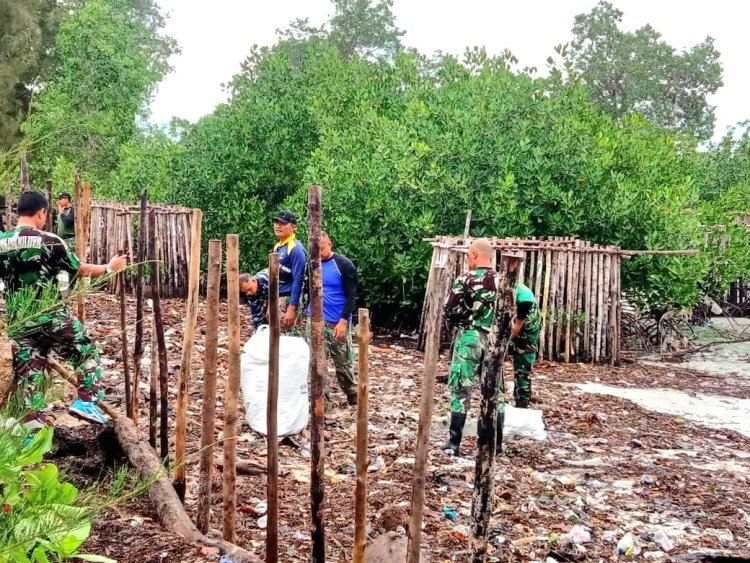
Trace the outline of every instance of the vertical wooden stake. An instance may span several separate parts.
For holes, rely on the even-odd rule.
[[[53,232],[52,214],[51,209],[52,211],[52,181],[48,180],[46,183],[46,190],[48,203],[50,207],[47,217],[45,227],[46,232]]]
[[[120,307],[121,344],[125,385],[125,399],[126,415],[132,419],[131,386],[131,376],[130,372],[128,348],[127,329],[127,307],[125,289],[125,273],[123,272],[118,275],[119,281],[118,288]],[[122,255],[124,251],[118,249],[118,255]]]
[[[413,477],[411,507],[407,552],[407,563],[420,563],[422,521],[424,501],[425,478],[427,466],[430,431],[431,431],[435,378],[440,346],[440,339],[443,313],[444,287],[448,273],[443,267],[437,266],[434,272],[435,283],[433,293],[425,297],[432,303],[426,323],[428,337],[425,341],[424,368],[422,382],[419,420]]]
[[[229,234],[226,239],[227,257],[227,291],[229,354],[228,374],[224,414],[224,458],[223,481],[223,507],[224,517],[223,536],[226,541],[236,543],[236,436],[237,404],[240,385],[240,352],[239,283],[239,235]]]
[[[156,213],[152,211],[149,218],[149,233],[151,241],[151,291],[154,313],[154,327],[158,349],[159,380],[160,394],[160,456],[165,464],[168,465],[169,457],[169,425],[168,366],[166,343],[165,341],[161,300],[160,265],[156,259],[156,249],[159,245],[160,236],[156,229]]]
[[[210,521],[210,508],[212,504],[211,485],[211,472],[213,465],[213,456],[215,437],[216,385],[219,320],[219,295],[221,282],[222,264],[222,244],[220,240],[209,240],[208,277],[206,299],[206,327],[202,419],[202,423],[199,476],[199,494],[196,521],[198,529],[204,534],[208,533]]]
[[[311,185],[308,191],[308,241],[310,250],[308,268],[310,283],[311,321],[311,332],[310,341],[311,347],[310,368],[311,394],[311,473],[312,563],[321,563],[325,561],[324,498],[324,468],[325,464],[324,439],[324,384],[325,370],[324,325],[322,307],[322,279],[320,249],[321,215],[321,186]]]
[[[268,513],[266,539],[266,562],[274,563],[278,562],[278,444],[277,419],[279,380],[279,354],[280,332],[279,305],[279,254],[272,251],[269,255],[269,291],[268,295],[269,303],[268,307],[270,332],[269,337],[269,355],[267,409],[267,499]]]
[[[542,326],[539,341],[539,359],[551,359],[550,346],[547,346],[547,331],[550,330],[550,322],[548,322],[548,313],[552,264],[552,254],[550,250],[545,250],[545,256],[544,279],[544,286],[542,304]]]
[[[144,320],[143,309],[143,285],[147,222],[147,190],[143,189],[141,193],[139,226],[137,252],[137,272],[135,285],[136,299],[136,329],[133,359],[134,369],[133,387],[131,398],[132,419],[136,425],[139,418],[138,397],[141,369],[141,361],[143,353],[143,324]],[[76,228],[79,223],[76,219]]]
[[[22,192],[29,191],[30,187],[29,177],[27,165],[27,159],[25,154],[23,154],[20,159],[20,191]]]
[[[175,474],[173,484],[180,499],[184,502],[185,490],[185,478],[186,472],[185,461],[187,415],[187,403],[192,353],[197,319],[198,293],[200,274],[202,211],[196,208],[192,215],[188,287],[185,324],[179,376],[179,383],[176,413],[175,448]]]
[[[158,383],[159,379],[158,370],[158,344],[156,336],[156,328],[155,315],[153,315],[153,303],[152,301],[151,344],[149,382],[149,443],[156,452],[157,434],[158,408]]]
[[[371,339],[369,313],[368,309],[360,308],[358,312],[358,392],[357,415],[356,456],[356,472],[357,476],[355,492],[355,534],[353,558],[353,563],[364,563],[366,550],[367,496],[368,440],[368,415],[369,393],[368,383],[369,369],[369,346]]]
[[[478,424],[476,469],[472,499],[472,533],[470,541],[473,563],[484,563],[487,550],[487,543],[492,506],[494,480],[493,471],[495,456],[498,400],[505,400],[498,395],[503,377],[503,364],[506,354],[515,302],[515,291],[519,269],[524,264],[518,255],[502,253],[500,263],[493,323],[489,334],[480,384],[481,388],[480,414]]]
[[[472,213],[472,209],[468,209],[467,211],[463,236],[463,244],[468,246],[468,242],[470,230],[471,221]]]

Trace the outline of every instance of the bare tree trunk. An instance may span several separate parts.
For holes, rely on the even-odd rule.
[[[503,386],[499,384],[503,379],[503,364],[507,350],[512,320],[515,308],[515,293],[518,271],[524,264],[518,256],[508,253],[503,253],[500,259],[500,263],[493,323],[489,334],[480,384],[481,390],[480,412],[478,424],[477,453],[474,486],[472,498],[472,534],[470,542],[473,563],[484,563],[486,556],[490,517],[492,513],[493,485],[493,469],[495,458],[497,427],[497,404],[505,397],[499,397],[498,392]]]
[[[320,249],[321,211],[321,187],[312,185],[308,191],[308,224],[310,295],[311,307],[311,332],[310,341],[311,347],[310,368],[311,394],[311,489],[312,541],[312,563],[321,563],[325,561],[324,499],[324,468],[325,464],[324,437],[324,397],[325,357],[324,326],[322,304],[322,279]]]

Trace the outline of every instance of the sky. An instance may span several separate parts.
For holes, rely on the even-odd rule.
[[[151,105],[151,123],[165,124],[174,116],[194,121],[211,112],[217,104],[227,100],[221,85],[238,72],[252,45],[272,45],[276,39],[276,30],[296,18],[309,18],[312,24],[322,24],[334,11],[328,0],[160,0],[161,7],[170,16],[165,31],[176,39],[182,50],[170,60],[174,70],[159,87]],[[570,41],[574,15],[590,11],[598,0],[393,0],[397,26],[406,32],[402,43],[428,54],[439,51],[461,55],[466,47],[484,46],[490,54],[498,54],[508,47],[520,61],[520,67],[535,66],[543,73],[555,45]],[[739,0],[714,0],[710,2],[690,0],[610,0],[624,13],[623,28],[633,30],[650,23],[676,49],[688,48],[710,35],[716,40],[724,70],[724,85],[709,101],[717,107],[715,138],[720,138],[729,126],[750,118],[750,109],[745,102],[750,91],[750,74],[747,70],[747,57],[750,53],[747,26],[750,15],[750,2]]]

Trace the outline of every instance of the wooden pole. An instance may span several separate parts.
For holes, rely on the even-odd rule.
[[[463,236],[463,245],[467,245],[468,243],[469,234],[470,230],[472,213],[472,209],[468,209],[466,215],[465,226]]]
[[[574,311],[573,308],[574,296],[577,286],[573,282],[578,280],[574,276],[574,271],[575,263],[574,254],[566,253],[567,257],[567,264],[566,271],[567,275],[565,308],[566,312],[565,341],[565,363],[570,363],[573,348],[572,343],[572,324]]]
[[[546,337],[550,324],[548,320],[548,312],[552,264],[552,255],[550,250],[546,250],[545,255],[544,280],[544,285],[542,305],[542,326],[539,341],[539,349],[540,359],[550,358],[549,347],[544,345],[547,343]]]
[[[369,393],[368,383],[369,369],[369,346],[371,339],[369,313],[368,309],[360,308],[358,312],[358,392],[357,415],[356,456],[356,472],[357,476],[355,492],[355,534],[353,558],[354,563],[364,563],[366,553],[367,493],[368,441],[368,415]]]
[[[477,454],[472,504],[472,533],[470,541],[473,563],[484,563],[486,557],[490,518],[492,513],[492,507],[494,479],[493,468],[495,459],[497,420],[497,405],[499,400],[504,400],[499,394],[499,390],[503,388],[503,365],[507,349],[515,300],[515,291],[518,273],[523,264],[519,256],[507,252],[502,254],[500,262],[493,322],[488,338],[480,384],[481,392],[480,413],[478,423]]]
[[[435,376],[439,354],[443,309],[443,288],[449,273],[440,265],[434,270],[434,293],[425,297],[433,303],[426,322],[427,336],[425,343],[424,366],[420,406],[420,415],[418,429],[412,487],[411,509],[407,553],[407,563],[420,563],[422,522],[424,505],[425,483],[434,398]]]
[[[219,295],[221,282],[222,264],[222,244],[220,240],[211,239],[209,243],[208,270],[208,281],[206,299],[206,333],[205,344],[201,442],[199,476],[199,495],[196,520],[197,527],[204,534],[208,532],[210,523],[211,491],[211,473],[214,453],[215,429],[217,357],[219,322]]]
[[[312,563],[321,563],[325,561],[324,497],[324,468],[325,464],[324,437],[324,379],[326,370],[324,340],[324,326],[322,306],[322,279],[320,249],[321,211],[321,194],[322,190],[320,186],[310,185],[308,192],[308,225],[310,296],[311,306],[311,332],[310,341],[311,347],[310,368],[311,394],[311,475]]]
[[[268,511],[266,539],[266,561],[270,563],[276,563],[278,559],[278,444],[277,419],[279,380],[279,354],[280,332],[279,305],[279,254],[272,251],[269,255],[269,323],[270,324],[267,409],[267,507]]]
[[[184,502],[186,469],[185,460],[187,417],[187,403],[192,354],[197,319],[198,293],[200,274],[202,211],[195,208],[192,217],[190,244],[190,254],[188,288],[185,324],[179,376],[179,383],[176,413],[175,448],[175,472],[173,484],[180,499]]]
[[[149,443],[156,452],[158,417],[158,383],[159,379],[158,370],[158,344],[156,336],[156,330],[155,315],[153,315],[153,301],[152,304],[151,343],[149,382]]]
[[[47,179],[46,186],[46,190],[48,203],[50,207],[46,220],[45,229],[48,232],[52,232],[53,228],[52,219],[52,181]]]
[[[127,307],[125,289],[125,272],[118,274],[119,282],[118,288],[120,307],[121,344],[125,385],[125,399],[126,415],[132,419],[131,386],[131,376],[130,372],[128,348],[127,329]],[[122,255],[124,251],[118,249],[118,255]]]
[[[30,190],[30,186],[26,155],[24,153],[20,158],[20,190],[22,193]]]
[[[144,320],[143,309],[143,282],[146,244],[147,216],[147,190],[143,188],[140,199],[140,213],[137,252],[137,270],[135,286],[136,300],[136,319],[134,352],[133,356],[134,368],[133,388],[131,398],[132,419],[136,425],[139,417],[138,402],[138,397],[141,369],[141,361],[143,353],[143,324]],[[76,228],[79,223],[76,219]]]
[[[224,518],[223,535],[225,540],[234,543],[236,538],[236,439],[237,405],[240,383],[240,352],[239,277],[239,239],[238,235],[231,234],[226,236],[227,260],[227,294],[229,351],[228,374],[224,412],[224,452],[223,493],[223,514]]]

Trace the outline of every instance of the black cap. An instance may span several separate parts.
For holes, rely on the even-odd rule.
[[[62,192],[58,195],[57,199],[59,200],[65,198],[69,199],[67,200],[72,200],[71,194],[68,192]]]
[[[291,211],[287,210],[281,210],[274,219],[274,222],[279,222],[287,224],[291,223],[292,224],[297,225],[297,218],[296,214]]]

